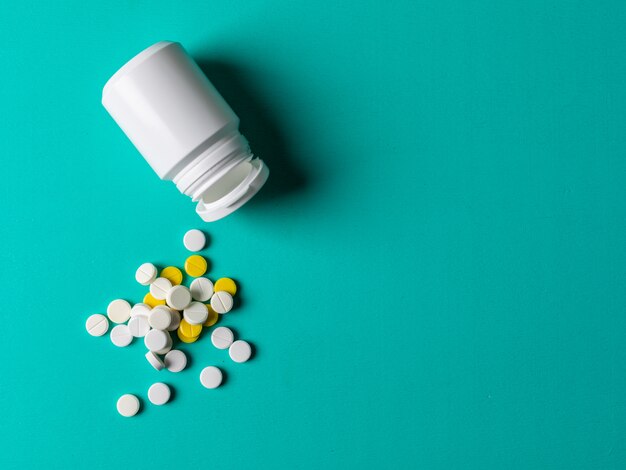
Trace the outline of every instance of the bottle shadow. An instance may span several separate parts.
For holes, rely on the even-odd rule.
[[[262,102],[259,93],[255,93],[253,84],[246,78],[248,74],[242,69],[230,63],[215,59],[197,58],[196,62],[226,101],[240,118],[241,123],[240,128],[241,132],[248,140],[253,153],[263,160],[270,169],[270,175],[264,187],[253,199],[257,203],[275,202],[277,198],[305,190],[309,183],[308,175],[295,162],[281,133],[279,124],[272,111],[272,107],[268,103]]]

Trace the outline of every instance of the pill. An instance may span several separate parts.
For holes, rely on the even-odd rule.
[[[160,300],[165,300],[168,292],[172,287],[171,282],[167,279],[162,277],[158,277],[150,286],[150,293],[155,299]]]
[[[163,349],[167,347],[169,335],[165,332],[161,330],[156,329],[152,329],[145,335],[144,340],[145,345],[150,351],[155,352]]]
[[[179,268],[172,266],[170,266],[163,269],[160,276],[169,280],[173,286],[181,284],[183,279],[183,275]]]
[[[234,362],[241,363],[246,362],[250,358],[251,354],[251,346],[246,341],[238,340],[233,342],[229,348],[229,354],[231,358]]]
[[[131,417],[137,414],[139,410],[140,404],[139,399],[135,395],[129,394],[124,394],[118,399],[117,404],[117,410],[119,414],[125,417]]]
[[[113,344],[119,347],[124,347],[129,345],[132,341],[133,336],[130,331],[128,325],[118,325],[113,328],[110,333],[110,338]]]
[[[207,261],[202,256],[198,255],[193,255],[188,257],[186,261],[184,266],[185,270],[190,276],[194,277],[198,277],[202,276],[206,273],[207,269]]]
[[[105,334],[108,330],[109,324],[107,317],[101,314],[92,314],[86,321],[86,329],[89,334],[93,336],[101,336]]]
[[[207,320],[204,322],[203,326],[208,327],[213,326],[218,320],[219,316],[217,312],[212,308],[210,304],[204,304],[207,306],[208,314]]]
[[[188,323],[192,325],[201,325],[207,320],[208,316],[208,311],[206,305],[200,302],[192,302],[188,307],[184,309],[183,313],[183,317],[186,321]]]
[[[157,268],[151,263],[143,263],[137,270],[135,276],[137,282],[142,285],[146,286],[152,283],[156,279],[157,275]]]
[[[165,347],[157,351],[153,351],[156,352],[154,353],[160,355],[164,355],[168,353],[172,348],[173,346],[173,342],[169,332],[166,331],[167,339],[167,343]]]
[[[165,366],[169,371],[174,372],[179,372],[185,369],[187,362],[187,358],[184,352],[180,350],[171,350],[165,355],[164,362]]]
[[[200,382],[205,388],[212,389],[218,388],[222,381],[222,371],[218,368],[214,366],[208,366],[203,369],[200,374]]]
[[[136,315],[129,320],[128,325],[129,330],[133,337],[143,337],[147,334],[150,329],[150,325],[146,316],[140,315]]]
[[[192,337],[188,337],[183,334],[180,329],[177,330],[177,334],[180,340],[185,343],[192,343],[196,341],[200,337],[198,336]]]
[[[222,314],[228,313],[232,309],[233,303],[233,299],[231,295],[227,292],[223,291],[218,291],[213,294],[210,302],[212,307],[217,313]]]
[[[202,330],[202,325],[198,324],[197,325],[188,323],[183,317],[180,323],[178,331],[183,335],[188,338],[197,338],[200,334]]]
[[[183,243],[186,249],[193,252],[197,252],[202,250],[205,246],[206,242],[206,238],[204,233],[197,229],[193,229],[186,232],[183,239]]]
[[[130,315],[131,307],[129,303],[125,300],[121,299],[117,299],[112,301],[107,308],[107,315],[112,322],[117,323],[125,323],[129,319]]]
[[[230,347],[234,339],[234,335],[231,329],[224,327],[218,327],[212,332],[211,337],[212,344],[219,349],[226,349]]]
[[[132,306],[130,314],[131,319],[136,316],[143,316],[147,318],[151,309],[151,307],[145,303],[138,303]]]
[[[189,290],[193,299],[197,301],[205,302],[209,300],[214,293],[214,289],[213,284],[208,278],[204,277],[198,277],[191,282]]]
[[[169,386],[160,382],[158,382],[149,387],[148,394],[148,398],[151,403],[155,405],[163,405],[169,401],[171,394]]]
[[[165,366],[163,361],[153,352],[152,351],[148,351],[145,356],[149,363],[158,371],[162,370]]]
[[[180,312],[176,310],[170,310],[171,312],[171,317],[172,317],[170,325],[167,329],[169,331],[173,331],[177,330],[180,324],[181,318]]]
[[[230,278],[219,278],[215,283],[214,287],[215,291],[223,291],[228,292],[231,296],[235,295],[237,291],[237,287],[234,281]]]
[[[167,294],[166,301],[168,306],[174,309],[179,310],[183,310],[190,304],[192,299],[192,295],[190,291],[187,287],[180,285],[176,285],[171,288]]]
[[[151,293],[148,292],[144,297],[143,299],[143,303],[144,303],[150,307],[153,308],[159,305],[165,305],[166,303],[165,299],[157,299],[153,297]]]
[[[171,316],[171,312],[169,308],[165,306],[157,306],[151,310],[148,319],[149,325],[153,328],[159,330],[166,330],[170,326],[172,317]]]

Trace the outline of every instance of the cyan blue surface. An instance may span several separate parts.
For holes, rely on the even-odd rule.
[[[2,322],[0,337],[0,469],[328,468],[619,469],[626,461],[626,35],[626,3],[615,1],[468,1],[216,2],[113,2],[9,2],[0,14],[2,183],[0,187],[0,282]],[[99,104],[101,88],[110,75],[135,53],[161,39],[182,41],[240,116],[242,130],[272,171],[268,185],[251,203],[223,221],[204,225],[194,213],[194,204],[170,183],[160,181]],[[242,305],[221,322],[255,345],[257,354],[248,364],[234,364],[205,337],[186,348],[192,364],[181,374],[157,373],[145,361],[141,341],[123,350],[85,333],[84,320],[119,296],[137,302],[146,290],[134,282],[134,269],[144,261],[181,265],[186,255],[181,235],[194,226],[210,233],[211,278],[229,275],[240,281]],[[226,370],[227,384],[212,392],[199,386],[198,371],[211,363]],[[135,419],[122,419],[115,411],[116,398],[126,392],[141,396],[144,408]],[[174,386],[175,398],[167,407],[147,404],[147,388],[158,379]]]

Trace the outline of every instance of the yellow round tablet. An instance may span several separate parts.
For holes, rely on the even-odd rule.
[[[220,278],[215,282],[214,287],[214,291],[223,291],[228,292],[232,296],[236,295],[237,287],[234,281],[230,278]]]
[[[179,285],[182,283],[183,277],[181,270],[176,267],[171,266],[164,268],[161,272],[160,277],[163,277],[169,280],[173,286],[175,285]]]
[[[177,330],[177,334],[180,340],[185,343],[192,343],[196,341],[200,337],[198,336],[191,338],[188,337],[181,333],[181,331],[179,327]]]
[[[163,300],[159,300],[155,298],[148,292],[144,297],[142,302],[148,305],[152,308],[153,308],[159,305],[165,305],[167,301]]]
[[[211,306],[210,303],[208,303],[204,305],[206,305],[208,310],[208,316],[206,321],[204,322],[203,326],[208,327],[212,326],[218,321],[219,315]]]
[[[199,255],[193,255],[188,257],[186,261],[184,266],[185,270],[190,276],[195,277],[199,277],[205,274],[207,270],[207,263],[206,259]]]
[[[181,334],[188,338],[197,338],[200,334],[202,330],[202,325],[191,325],[183,318],[181,321],[178,329]]]

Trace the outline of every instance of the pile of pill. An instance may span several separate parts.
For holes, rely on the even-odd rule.
[[[149,288],[142,302],[132,305],[127,300],[117,299],[109,303],[106,316],[102,314],[92,314],[86,321],[87,332],[93,336],[104,336],[109,329],[109,320],[117,325],[110,330],[110,340],[117,347],[126,347],[136,338],[142,338],[148,351],[145,355],[147,362],[158,371],[165,369],[171,372],[180,372],[187,366],[187,357],[183,351],[173,348],[177,339],[184,343],[193,343],[199,339],[203,330],[216,324],[220,316],[229,313],[233,307],[233,297],[237,291],[236,283],[231,278],[220,278],[214,283],[205,276],[208,264],[203,256],[195,254],[188,257],[184,264],[184,270],[189,277],[194,278],[188,287],[183,284],[183,272],[173,265],[160,270],[152,263],[144,263],[136,270],[135,278],[138,283]],[[252,350],[248,341],[235,340],[233,331],[226,327],[217,327],[211,333],[211,342],[218,349],[228,349],[230,357],[236,363],[246,362],[251,356]],[[169,401],[171,394],[170,386],[158,381],[148,389],[148,399],[152,404],[163,405]],[[137,396],[126,393],[118,399],[117,410],[123,416],[128,417],[136,415],[141,405]],[[214,366],[207,366],[200,372],[200,383],[209,390],[219,387],[222,382],[222,371]],[[205,233],[194,228],[185,234],[183,242],[186,249],[195,253],[203,250],[206,244]],[[176,331],[176,338],[171,337]]]

